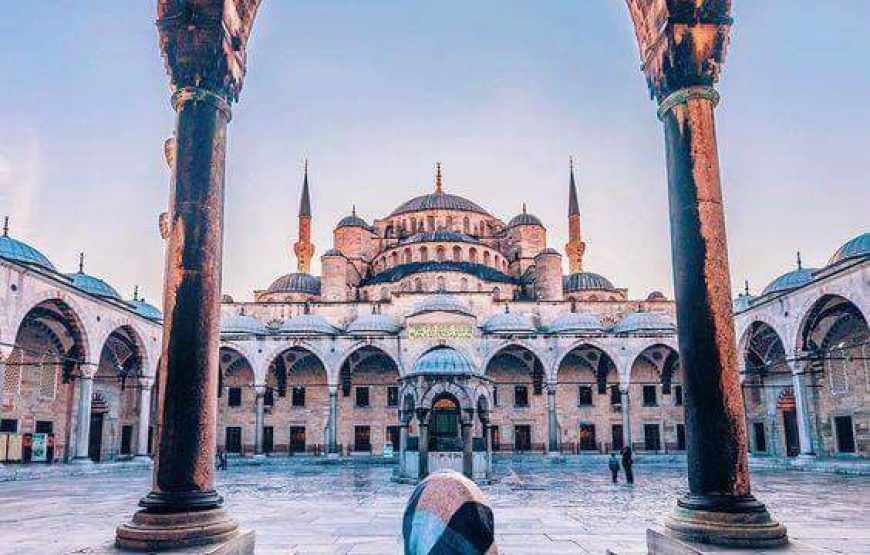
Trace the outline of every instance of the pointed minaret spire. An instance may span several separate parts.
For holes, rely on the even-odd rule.
[[[79,255],[79,264],[78,271],[79,275],[84,273],[83,269],[84,267],[84,260],[85,256],[84,252],[80,252]]]
[[[309,184],[309,163],[307,157],[304,162],[304,168],[303,185],[300,203],[298,219],[298,229],[299,227],[298,239],[294,245],[293,249],[297,259],[297,271],[301,273],[310,273],[310,263],[314,253],[315,248],[311,240],[311,206]]]
[[[443,182],[441,165],[440,161],[436,163],[435,188],[435,194],[438,195],[442,194],[443,190]]]
[[[582,259],[585,252],[586,246],[582,239],[581,226],[581,219],[574,172],[574,161],[573,156],[569,156],[569,205],[568,209],[569,239],[566,245],[566,253],[568,260],[570,273],[577,273],[583,271]]]
[[[796,252],[796,257],[797,269],[800,270],[802,269],[802,263],[800,250]]]
[[[5,216],[4,219],[2,234],[4,237],[8,236],[9,228],[9,216]]]

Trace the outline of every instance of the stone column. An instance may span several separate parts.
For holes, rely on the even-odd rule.
[[[232,541],[246,541],[246,551],[253,552],[253,537],[239,537],[238,526],[222,507],[224,501],[214,488],[223,222],[227,124],[231,117],[230,103],[238,100],[246,67],[246,44],[260,1],[254,0],[185,3],[157,0],[157,23],[160,47],[171,82],[172,104],[177,114],[174,133],[175,145],[164,286],[164,312],[158,446],[151,492],[139,502],[143,509],[117,530],[116,545],[123,549],[155,551]]]
[[[421,481],[426,478],[429,472],[428,463],[428,420],[427,422],[428,409],[418,408],[416,410],[419,426],[418,457],[418,463],[419,469],[418,476]]]
[[[405,410],[400,410],[400,437],[399,435],[400,442],[399,449],[398,472],[399,477],[406,478],[405,459],[407,450],[408,434],[408,429],[410,417]]]
[[[482,418],[482,425],[484,437],[484,442],[486,454],[486,471],[485,476],[487,480],[491,480],[492,476],[493,453],[492,448],[491,427],[488,415],[484,418]]]
[[[467,412],[466,417],[461,424],[461,431],[463,443],[463,474],[468,478],[473,480],[473,409]]]
[[[800,452],[801,456],[815,456],[812,443],[807,397],[803,382],[802,374],[793,372],[792,376],[796,407],[796,413],[798,425]]]
[[[87,367],[81,367],[78,377],[78,390],[79,394],[77,410],[77,419],[75,452],[75,456],[72,462],[76,464],[90,464],[93,462],[88,456],[91,418],[91,405],[93,393],[93,383],[97,368],[89,366]]]
[[[150,428],[151,403],[154,378],[144,377],[139,379],[139,408],[138,429],[137,452],[135,460],[150,460],[150,453],[148,449],[148,444]]]
[[[628,389],[620,389],[620,397],[622,420],[622,433],[624,446],[632,447],[631,419],[630,421],[630,398]]]
[[[328,425],[329,429],[328,438],[328,445],[327,447],[328,457],[333,458],[338,457],[337,436],[337,407],[338,403],[337,398],[337,386],[329,386],[329,420]]]
[[[548,445],[547,447],[549,456],[560,456],[559,443],[558,423],[556,409],[556,383],[547,383],[547,399],[548,421]]]
[[[266,389],[266,385],[257,385],[254,387],[256,396],[255,411],[255,457],[260,458],[264,457],[263,445],[264,427],[264,415],[265,409],[264,400]]]

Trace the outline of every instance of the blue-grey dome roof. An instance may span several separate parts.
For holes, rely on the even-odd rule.
[[[271,284],[268,289],[268,293],[277,293],[288,292],[303,293],[315,295],[319,295],[321,286],[320,278],[306,273],[291,273],[280,277]]]
[[[323,316],[315,314],[303,314],[286,319],[282,325],[279,332],[283,334],[298,335],[328,335],[332,336],[338,333],[338,329],[328,323]]]
[[[833,265],[846,260],[870,255],[870,232],[866,232],[850,240],[840,247],[832,256],[828,262],[828,265]]]
[[[668,299],[661,291],[655,290],[648,294],[646,301],[664,301]]]
[[[541,251],[537,256],[546,255],[557,255],[561,257],[561,253],[555,249],[554,248],[550,248],[548,247]]]
[[[604,332],[604,328],[601,321],[596,315],[587,313],[568,313],[560,316],[553,321],[551,325],[547,328],[550,333],[563,334],[599,334]]]
[[[420,273],[443,272],[459,272],[472,275],[486,282],[505,283],[518,283],[518,279],[493,268],[477,263],[445,261],[441,262],[431,261],[429,262],[413,262],[391,267],[376,274],[365,278],[358,284],[362,286],[383,283],[391,283],[401,280],[408,276]]]
[[[72,279],[73,285],[77,288],[87,293],[103,298],[109,298],[121,300],[121,298],[117,291],[104,281],[93,276],[80,272],[66,275]]]
[[[402,204],[391,213],[391,216],[412,212],[428,210],[451,210],[471,212],[487,215],[490,214],[477,204],[460,196],[441,192],[422,195],[414,198]]]
[[[478,239],[463,233],[445,230],[417,233],[402,241],[403,244],[410,243],[435,242],[456,242],[481,243]]]
[[[654,312],[645,312],[639,311],[627,314],[617,325],[613,327],[612,332],[616,334],[622,334],[673,333],[676,329],[673,323],[672,323],[662,315]]]
[[[778,277],[765,287],[761,294],[764,295],[788,291],[802,286],[813,280],[813,273],[817,270],[813,268],[799,268]]]
[[[743,293],[741,293],[734,299],[733,304],[733,312],[740,312],[749,308],[754,298],[753,296]]]
[[[350,335],[394,335],[400,331],[401,326],[391,318],[387,316],[379,314],[367,314],[359,317],[348,325],[346,332]]]
[[[343,253],[341,253],[338,249],[334,248],[331,248],[327,250],[327,251],[323,253],[322,257],[334,256],[343,257],[344,257]]]
[[[443,312],[456,313],[475,316],[470,310],[455,297],[443,294],[435,294],[427,297],[417,304],[409,315],[412,316],[430,312]]]
[[[563,282],[564,290],[567,292],[591,290],[614,290],[615,288],[609,280],[598,274],[591,272],[577,272],[564,277]]]
[[[240,314],[236,314],[222,318],[220,328],[220,332],[226,334],[237,334],[264,335],[268,334],[268,330],[255,316]]]
[[[55,267],[41,252],[27,244],[12,238],[5,234],[0,237],[0,257],[16,262],[35,265],[54,271]]]
[[[467,375],[476,373],[474,365],[464,356],[454,349],[446,347],[441,347],[427,352],[418,359],[409,375]]]
[[[142,299],[131,299],[128,303],[136,313],[143,317],[153,320],[162,320],[163,318],[161,311],[154,306]]]
[[[354,227],[359,227],[367,229],[371,229],[370,228],[369,224],[362,218],[356,215],[355,212],[350,215],[346,216],[340,220],[336,226],[336,228]]]
[[[515,216],[508,222],[507,227],[512,227],[522,225],[532,225],[544,227],[541,221],[537,216],[527,213],[525,211]]]
[[[482,328],[485,333],[496,334],[532,334],[537,333],[537,330],[527,317],[520,313],[514,312],[499,312],[492,316],[483,324]]]

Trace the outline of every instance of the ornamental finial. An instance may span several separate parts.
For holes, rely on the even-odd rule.
[[[79,265],[78,272],[79,274],[83,274],[84,260],[85,255],[84,252],[80,252],[79,255]]]
[[[435,186],[436,184],[435,194],[439,195],[442,194],[443,184],[441,165],[441,163],[437,161],[436,165]]]
[[[4,219],[2,234],[4,237],[8,236],[9,228],[9,216],[5,216]]]
[[[748,280],[744,280],[744,294],[745,296],[749,296],[749,284]]]
[[[355,217],[357,216],[356,207],[354,203],[352,206],[352,216]]]
[[[133,299],[134,301],[138,301],[139,300],[138,297],[139,286],[137,285],[134,286]]]
[[[797,251],[796,256],[796,261],[798,270],[801,270],[802,268],[802,264],[801,255],[800,251]]]
[[[527,214],[527,206],[526,202],[523,202],[522,207],[522,212],[523,214]]]

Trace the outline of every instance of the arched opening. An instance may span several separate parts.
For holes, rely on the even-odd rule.
[[[266,413],[264,421],[264,451],[267,450],[270,434],[273,442],[272,450],[279,454],[298,455],[311,454],[318,455],[326,452],[329,417],[329,390],[326,370],[320,358],[310,350],[294,345],[280,352],[269,365],[266,378]]]
[[[453,262],[461,262],[462,260],[462,248],[457,245],[452,248],[452,258]]]
[[[440,245],[436,248],[436,261],[440,262],[444,262],[446,259],[446,249],[444,246]]]
[[[461,451],[463,447],[460,431],[460,405],[454,396],[447,393],[442,393],[433,401],[429,423],[429,451]]]
[[[51,461],[61,458],[67,459],[72,456],[74,427],[76,419],[73,406],[75,396],[74,385],[78,380],[80,367],[88,361],[86,334],[80,318],[68,304],[60,300],[52,299],[42,302],[31,308],[25,315],[17,329],[13,348],[4,365],[5,369],[0,397],[0,416],[7,421],[6,428],[19,434],[30,433],[45,434],[45,449],[29,455],[34,462]]]
[[[651,452],[661,452],[684,451],[686,447],[686,440],[684,418],[682,376],[679,364],[679,356],[676,350],[666,345],[658,344],[645,348],[633,361],[630,371],[628,391],[628,398],[630,406],[630,436],[635,450]]]
[[[544,451],[548,431],[535,424],[547,421],[547,401],[544,392],[545,371],[542,362],[531,350],[520,345],[508,345],[500,350],[490,359],[485,368],[485,375],[492,380],[492,392],[493,406],[490,411],[492,448],[497,451],[513,451],[517,452]]]
[[[796,457],[800,452],[799,436],[797,418],[796,402],[793,389],[787,388],[781,392],[777,401],[777,412],[779,413],[783,431],[783,435],[785,446],[785,452],[787,457]]]
[[[399,424],[398,419],[399,397],[399,370],[393,359],[382,350],[369,344],[352,352],[341,365],[338,406],[338,441],[347,453],[359,453],[382,454],[385,443],[390,443],[395,453],[399,452]]]
[[[788,452],[788,441],[797,442],[797,432],[786,438],[785,432],[785,419],[776,417],[777,412],[771,408],[777,401],[777,397],[784,389],[792,386],[792,376],[786,357],[784,344],[778,333],[769,324],[756,320],[747,329],[740,341],[740,354],[742,361],[744,379],[742,385],[745,409],[749,431],[749,446],[753,452],[779,454]],[[786,441],[784,445],[777,440],[780,436]],[[789,419],[789,426],[794,422]]]
[[[420,261],[424,263],[428,262],[429,258],[428,253],[428,249],[425,245],[420,248]]]
[[[224,450],[230,454],[241,455],[253,452],[256,432],[251,423],[255,412],[256,398],[254,371],[246,357],[237,350],[227,347],[221,347],[219,351],[218,410],[218,421],[217,444],[219,450]]]
[[[608,354],[598,347],[588,344],[578,344],[568,351],[559,363],[557,370],[556,399],[557,418],[560,425],[558,438],[565,452],[604,452],[622,449],[625,435],[621,414],[622,401],[616,365]]]

